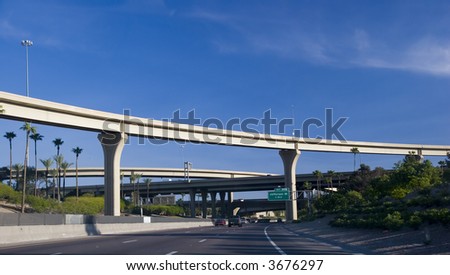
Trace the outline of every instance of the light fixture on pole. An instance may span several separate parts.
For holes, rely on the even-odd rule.
[[[29,97],[29,76],[28,69],[28,48],[33,45],[33,42],[30,40],[22,40],[21,43],[26,49],[26,96]]]

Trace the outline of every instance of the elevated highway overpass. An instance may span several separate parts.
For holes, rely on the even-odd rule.
[[[178,178],[183,178],[187,175],[185,169],[175,168],[156,168],[134,167],[120,167],[120,175],[123,177],[129,177],[133,174],[138,174],[145,178],[145,177]],[[234,178],[255,177],[277,175],[275,174],[256,172],[224,170],[207,169],[189,169],[189,178],[211,178],[209,179],[218,178]],[[105,175],[103,167],[78,167],[78,177],[98,178],[97,177],[103,178]],[[76,176],[76,168],[68,168],[66,171],[66,177],[70,178]],[[39,168],[38,173],[46,174],[45,173],[47,169]],[[9,175],[3,174],[0,178],[2,180],[9,178]]]
[[[175,140],[199,143],[272,149],[278,150],[284,165],[284,185],[291,189],[292,195],[296,193],[295,170],[300,151],[333,152],[350,153],[352,148],[357,148],[360,153],[405,155],[412,151],[423,156],[445,156],[450,150],[450,145],[405,144],[355,141],[299,138],[287,136],[274,135],[210,128],[185,124],[180,124],[146,118],[133,117],[125,115],[105,112],[26,97],[0,91],[0,104],[3,108],[2,118],[76,129],[98,132],[98,138],[102,146],[104,154],[105,210],[106,215],[120,215],[120,162],[121,154],[128,136],[134,136],[167,140]],[[296,199],[286,203],[287,220],[296,219]]]
[[[149,194],[153,195],[162,194],[188,194],[205,192],[216,192],[216,194],[222,192],[239,192],[262,191],[272,190],[275,188],[284,186],[284,176],[276,175],[266,175],[266,176],[234,178],[210,179],[206,179],[192,180],[188,182],[184,180],[174,181],[167,181],[151,182],[148,188]],[[303,189],[304,182],[309,182],[316,188],[317,177],[312,174],[297,174],[296,179],[297,189]],[[146,184],[140,182],[137,186],[127,183],[122,184],[122,190],[127,194],[137,189],[141,191],[143,196],[146,196],[147,188]],[[79,187],[80,192],[103,194],[105,189],[103,185],[86,185]],[[336,187],[340,184],[344,184],[354,172],[343,172],[341,178],[333,177],[333,186]],[[66,187],[68,193],[73,192],[76,187]],[[321,187],[327,186],[322,179]]]

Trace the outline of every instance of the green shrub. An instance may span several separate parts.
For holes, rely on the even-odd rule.
[[[397,187],[391,191],[390,196],[395,199],[403,199],[410,191],[409,189]]]
[[[18,192],[16,191],[11,187],[7,185],[1,184],[0,187],[0,199],[4,199],[8,202],[14,204],[20,204],[22,199],[22,195],[21,192]]]
[[[397,211],[395,211],[391,214],[388,214],[383,220],[383,224],[386,229],[393,230],[397,230],[401,228],[403,226],[404,222],[402,218],[401,213]]]
[[[143,211],[144,215],[149,216],[152,214],[170,216],[174,216],[184,214],[184,210],[182,207],[175,205],[145,205],[147,206],[143,206]],[[140,207],[135,207],[133,211],[133,213],[140,213]]]
[[[421,212],[420,214],[423,221],[426,221],[431,224],[436,223],[442,223],[440,224],[446,225],[450,223],[450,211],[446,208],[436,209],[438,208],[431,208],[433,209],[428,209]]]
[[[416,211],[415,213],[410,216],[407,222],[408,226],[409,226],[417,230],[419,228],[423,221],[421,217],[419,212]]]
[[[66,198],[64,202],[62,202],[61,207],[61,213],[66,214],[75,214],[94,215],[103,213],[104,205],[104,197],[82,197],[84,196],[78,198],[78,200],[74,197],[70,197]]]
[[[26,203],[27,203],[32,207],[35,212],[40,213],[49,213],[58,212],[59,204],[56,200],[48,199],[43,198],[30,195],[26,197]]]

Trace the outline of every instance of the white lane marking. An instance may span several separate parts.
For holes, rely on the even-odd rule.
[[[207,241],[207,239],[203,239],[199,241],[199,243],[203,243],[203,242]]]
[[[267,228],[268,228],[271,226],[269,225],[264,228],[264,233],[267,239],[276,250],[282,255],[287,255],[284,251],[275,244],[269,236],[267,232]]]
[[[173,251],[166,254],[167,255],[173,255],[179,252],[177,251]]]
[[[124,244],[130,243],[137,242],[137,241],[135,238],[134,240],[129,240],[121,242]]]
[[[59,252],[51,254],[52,255],[62,255],[62,252]]]

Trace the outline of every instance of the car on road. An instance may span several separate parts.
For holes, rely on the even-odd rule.
[[[227,222],[226,219],[222,218],[218,218],[214,220],[214,225],[217,226],[226,226]]]
[[[228,226],[230,227],[234,225],[237,225],[238,227],[242,227],[242,222],[240,216],[233,216],[228,219]]]

